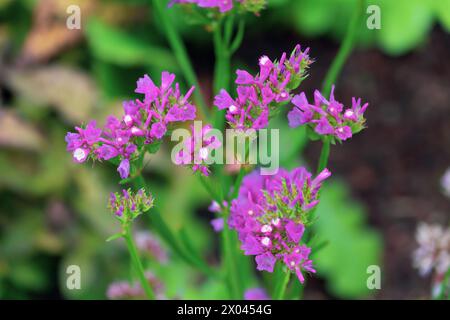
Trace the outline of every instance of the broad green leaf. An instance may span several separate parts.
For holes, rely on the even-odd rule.
[[[93,53],[97,58],[107,62],[113,63],[124,66],[153,66],[173,70],[177,70],[177,63],[175,58],[169,50],[147,43],[146,40],[140,39],[133,36],[93,18],[88,21],[87,28],[87,37],[89,45]]]
[[[320,276],[324,277],[328,280],[327,285],[330,291],[335,295],[342,298],[359,298],[368,296],[372,293],[367,287],[366,283],[368,276],[367,267],[371,265],[381,265],[382,242],[379,234],[367,226],[366,222],[365,213],[362,207],[349,199],[350,195],[346,185],[341,182],[333,182],[325,185],[321,192],[321,201],[317,209],[318,220],[314,225],[314,233],[318,234],[322,240],[327,240],[328,244],[315,254],[313,253],[312,258]]]
[[[399,55],[405,53],[425,41],[426,37],[432,26],[433,20],[433,11],[430,1],[418,0],[378,0],[381,10],[381,29],[377,31],[378,35],[378,40],[380,44],[387,53],[394,55]]]

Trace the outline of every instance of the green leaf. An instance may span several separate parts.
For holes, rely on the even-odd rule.
[[[324,186],[321,192],[321,201],[317,209],[318,219],[314,226],[314,232],[320,235],[321,240],[325,240],[329,243],[319,251],[314,253],[312,257],[318,271],[318,275],[325,277],[328,281],[327,285],[330,291],[335,295],[342,298],[352,298],[365,297],[372,293],[367,287],[367,267],[371,265],[380,265],[381,261],[382,242],[379,234],[368,227],[365,220],[365,213],[362,207],[356,203],[349,200],[349,192],[346,185],[341,182],[335,182]]]
[[[112,235],[106,239],[106,242],[109,242],[117,239],[123,237],[123,234],[121,233],[117,233]]]
[[[108,62],[124,66],[139,66],[137,65],[153,66],[167,69],[169,66],[172,71],[176,71],[178,67],[177,61],[169,50],[149,44],[144,40],[128,34],[122,31],[108,25],[92,17],[88,22],[86,30],[87,39],[90,47],[94,55],[99,59]]]
[[[377,31],[378,35],[378,41],[385,51],[393,55],[399,55],[405,53],[425,41],[426,37],[432,26],[433,20],[433,11],[429,1],[417,0],[378,0],[381,10],[381,29]]]
[[[158,140],[150,144],[146,145],[146,151],[152,154],[154,154],[158,152],[161,146],[162,142],[162,140]]]

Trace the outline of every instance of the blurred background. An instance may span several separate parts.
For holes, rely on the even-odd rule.
[[[65,149],[64,137],[67,131],[91,118],[102,122],[107,114],[120,113],[122,100],[133,98],[136,79],[146,73],[158,80],[162,69],[176,72],[181,83],[183,78],[149,0],[0,0],[0,299],[105,299],[109,283],[129,278],[128,255],[121,241],[106,243],[105,239],[119,229],[105,207],[109,192],[119,190],[116,168],[111,165],[74,164]],[[416,247],[415,232],[420,221],[449,225],[450,199],[444,195],[440,181],[450,162],[450,5],[448,0],[369,0],[381,8],[381,30],[360,29],[356,48],[349,58],[337,83],[336,94],[340,101],[349,104],[353,95],[371,103],[367,112],[368,128],[341,146],[333,146],[329,167],[336,178],[325,187],[316,230],[330,244],[313,257],[319,273],[308,281],[304,294],[305,299],[356,298],[394,299],[429,298],[431,278],[419,276],[412,263],[412,254]],[[274,58],[300,44],[311,48],[310,55],[316,60],[300,89],[310,95],[321,83],[346,31],[355,0],[268,0],[268,6],[259,16],[245,15],[247,26],[243,43],[233,59],[233,69],[243,66],[255,72],[258,58],[264,54]],[[176,167],[169,161],[170,151],[166,145],[154,156],[146,168],[145,177],[166,222],[176,231],[185,230],[195,246],[212,266],[218,263],[217,249],[218,237],[209,224],[212,216],[207,210],[210,199],[189,170]],[[224,287],[217,279],[206,279],[169,252],[163,259],[149,249],[148,266],[161,283],[166,298],[221,298]],[[212,101],[212,82],[214,55],[210,31],[190,23],[188,15],[176,5],[169,12],[187,46],[207,101]],[[320,143],[308,143],[304,133],[289,131],[284,117],[279,117],[272,126],[281,128],[281,164],[288,168],[302,163],[314,169],[320,151]],[[80,265],[82,272],[82,290],[66,289],[66,267],[72,264]],[[382,281],[381,290],[367,290],[366,267],[373,264],[381,265]],[[67,7],[73,4],[81,6],[81,30],[66,29]],[[162,252],[166,249],[154,234],[151,242]],[[148,231],[152,227],[142,219],[139,229]],[[254,278],[255,287],[262,280]]]

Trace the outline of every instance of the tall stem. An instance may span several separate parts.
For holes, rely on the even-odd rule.
[[[129,253],[131,258],[132,264],[137,274],[142,287],[145,293],[148,298],[154,300],[155,298],[154,292],[150,286],[148,281],[145,276],[143,266],[139,257],[137,249],[133,238],[132,233],[131,223],[124,224],[124,238],[126,242]]]
[[[281,281],[278,282],[276,287],[275,290],[273,298],[276,300],[283,300],[286,290],[288,284],[290,279],[290,272],[288,271],[286,271],[283,276],[281,280]]]
[[[227,42],[223,40],[222,31],[223,22],[218,22],[214,30],[213,37],[215,56],[214,84],[214,94],[217,94],[222,89],[229,91],[230,79],[231,58],[230,53]],[[216,109],[215,114],[215,127],[220,130],[224,129],[225,121],[225,111]]]
[[[226,278],[230,293],[230,297],[233,299],[241,299],[243,294],[240,281],[239,280],[239,271],[237,267],[236,250],[235,246],[235,241],[233,241],[233,234],[229,228],[227,223],[224,223],[224,228],[222,232],[222,244],[223,250],[222,254],[225,265]],[[225,222],[228,218],[228,208],[224,216]]]
[[[357,34],[358,27],[364,14],[365,0],[358,0],[355,7],[354,12],[352,17],[344,39],[341,46],[328,71],[325,77],[322,88],[322,92],[325,97],[328,97],[331,91],[331,87],[336,81],[343,67],[354,47]],[[330,140],[326,138],[322,140],[322,149],[317,171],[320,172],[327,166],[330,149]]]
[[[153,7],[161,21],[161,23],[167,38],[183,73],[185,78],[189,84],[195,85],[196,89],[194,92],[195,97],[203,114],[204,114],[207,119],[209,116],[209,110],[207,109],[205,101],[201,92],[199,84],[185,46],[175,26],[171,21],[166,9],[166,1],[158,0],[153,0]]]
[[[325,137],[324,137],[322,141],[322,147],[318,165],[317,170],[317,174],[318,174],[324,169],[325,169],[328,163],[329,156],[330,152],[330,142],[329,138]]]

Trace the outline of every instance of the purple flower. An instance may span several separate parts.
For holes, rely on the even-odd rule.
[[[294,128],[302,125],[306,125],[313,129],[318,135],[331,136],[339,141],[344,141],[352,137],[352,135],[360,131],[365,128],[365,122],[364,113],[368,105],[367,103],[361,106],[361,99],[352,98],[352,108],[344,108],[344,105],[336,100],[334,96],[334,85],[332,88],[329,101],[316,89],[314,93],[314,104],[309,104],[305,94],[296,95],[292,100],[294,107],[288,114],[289,126]]]
[[[208,208],[209,211],[213,213],[217,213],[221,211],[221,207],[219,203],[216,201],[212,201]]]
[[[126,179],[129,175],[130,170],[130,166],[129,159],[126,159],[126,158],[121,161],[119,166],[117,170],[119,172],[121,179]]]
[[[246,71],[244,70],[238,70],[236,71],[237,77],[235,83],[239,85],[248,85],[253,83],[254,81],[254,79],[252,75]]]
[[[136,245],[140,252],[152,257],[160,263],[164,264],[168,262],[168,254],[166,250],[162,246],[160,241],[155,235],[148,231],[142,231],[135,234]]]
[[[266,291],[262,288],[253,288],[246,290],[244,294],[244,300],[270,300],[270,299]]]
[[[145,95],[145,100],[148,104],[149,103],[153,102],[159,94],[159,90],[155,85],[151,79],[146,73],[143,78],[138,79],[137,83],[137,87],[135,90],[136,93],[140,93]]]
[[[132,300],[141,299],[145,299],[146,295],[139,282],[117,281],[119,282],[114,282],[109,285],[107,290],[106,295],[110,300],[121,300],[128,299]],[[164,286],[162,282],[150,271],[145,271],[145,277],[156,296],[156,299],[165,299],[164,290]]]
[[[336,137],[343,141],[347,140],[347,139],[352,137],[352,131],[350,127],[348,126],[343,126],[335,129],[335,133]]]
[[[296,95],[291,101],[294,105],[294,107],[288,114],[288,118],[289,126],[293,128],[310,122],[313,118],[314,113],[310,107],[305,94],[301,93],[300,95]]]
[[[220,12],[223,13],[227,12],[233,9],[233,0],[172,0],[173,1],[170,1],[168,6],[170,7],[177,3],[180,4],[197,4],[199,7],[204,8],[215,8],[219,9]],[[249,0],[234,0],[240,3],[244,2]]]
[[[212,220],[211,219],[211,224],[215,232],[219,232],[223,230],[224,226],[224,218],[216,218]]]
[[[329,122],[327,118],[323,117],[318,120],[313,120],[312,122],[316,123],[315,132],[316,132],[321,135],[327,135],[334,134],[334,129]]]
[[[232,105],[236,105],[237,104],[231,97],[227,91],[223,89],[221,89],[219,94],[215,96],[214,105],[218,107],[218,109],[222,110],[223,109],[227,109],[231,107]]]
[[[227,91],[223,90],[215,97],[214,104],[220,110],[226,109],[227,111],[225,118],[232,128],[241,129],[251,128],[256,129],[266,128],[272,111],[280,107],[282,102],[290,100],[290,92],[298,87],[306,75],[306,70],[312,62],[307,54],[308,49],[302,52],[300,46],[296,47],[288,60],[285,52],[277,62],[273,62],[270,58],[264,56],[259,59],[259,65],[260,69],[259,73],[255,76],[244,70],[236,70],[237,77],[235,81],[237,85],[237,98],[233,99]],[[301,112],[296,111],[290,115],[293,126],[312,119],[311,112],[307,113],[299,109]],[[302,120],[303,116],[307,120]]]
[[[155,138],[160,139],[163,137],[167,130],[166,126],[162,122],[158,122],[151,125],[150,136]]]
[[[298,243],[302,237],[305,229],[304,225],[300,223],[296,223],[293,221],[288,221],[288,222],[285,227],[286,228],[286,232],[290,240],[295,243]]]
[[[270,252],[266,252],[266,253],[258,255],[257,255],[255,259],[257,264],[257,270],[262,271],[273,272],[274,267],[276,260],[276,259]]]
[[[95,151],[99,159],[104,160],[108,160],[115,157],[119,155],[119,151],[113,146],[106,144],[105,144],[95,150],[97,151]]]
[[[242,243],[241,248],[246,255],[256,255],[257,269],[272,272],[276,260],[280,260],[303,281],[303,271],[310,272],[315,272],[308,257],[310,249],[304,245],[300,245],[305,229],[311,222],[312,218],[309,214],[310,210],[318,204],[318,195],[322,182],[330,176],[330,172],[326,168],[315,178],[302,166],[289,171],[282,169],[274,176],[262,176],[256,171],[245,176],[240,187],[237,198],[232,201],[228,222],[229,228],[237,230],[239,239]]]
[[[264,252],[263,246],[262,245],[260,241],[255,237],[251,235],[247,235],[241,247],[241,248],[247,256],[248,255],[257,255]]]

